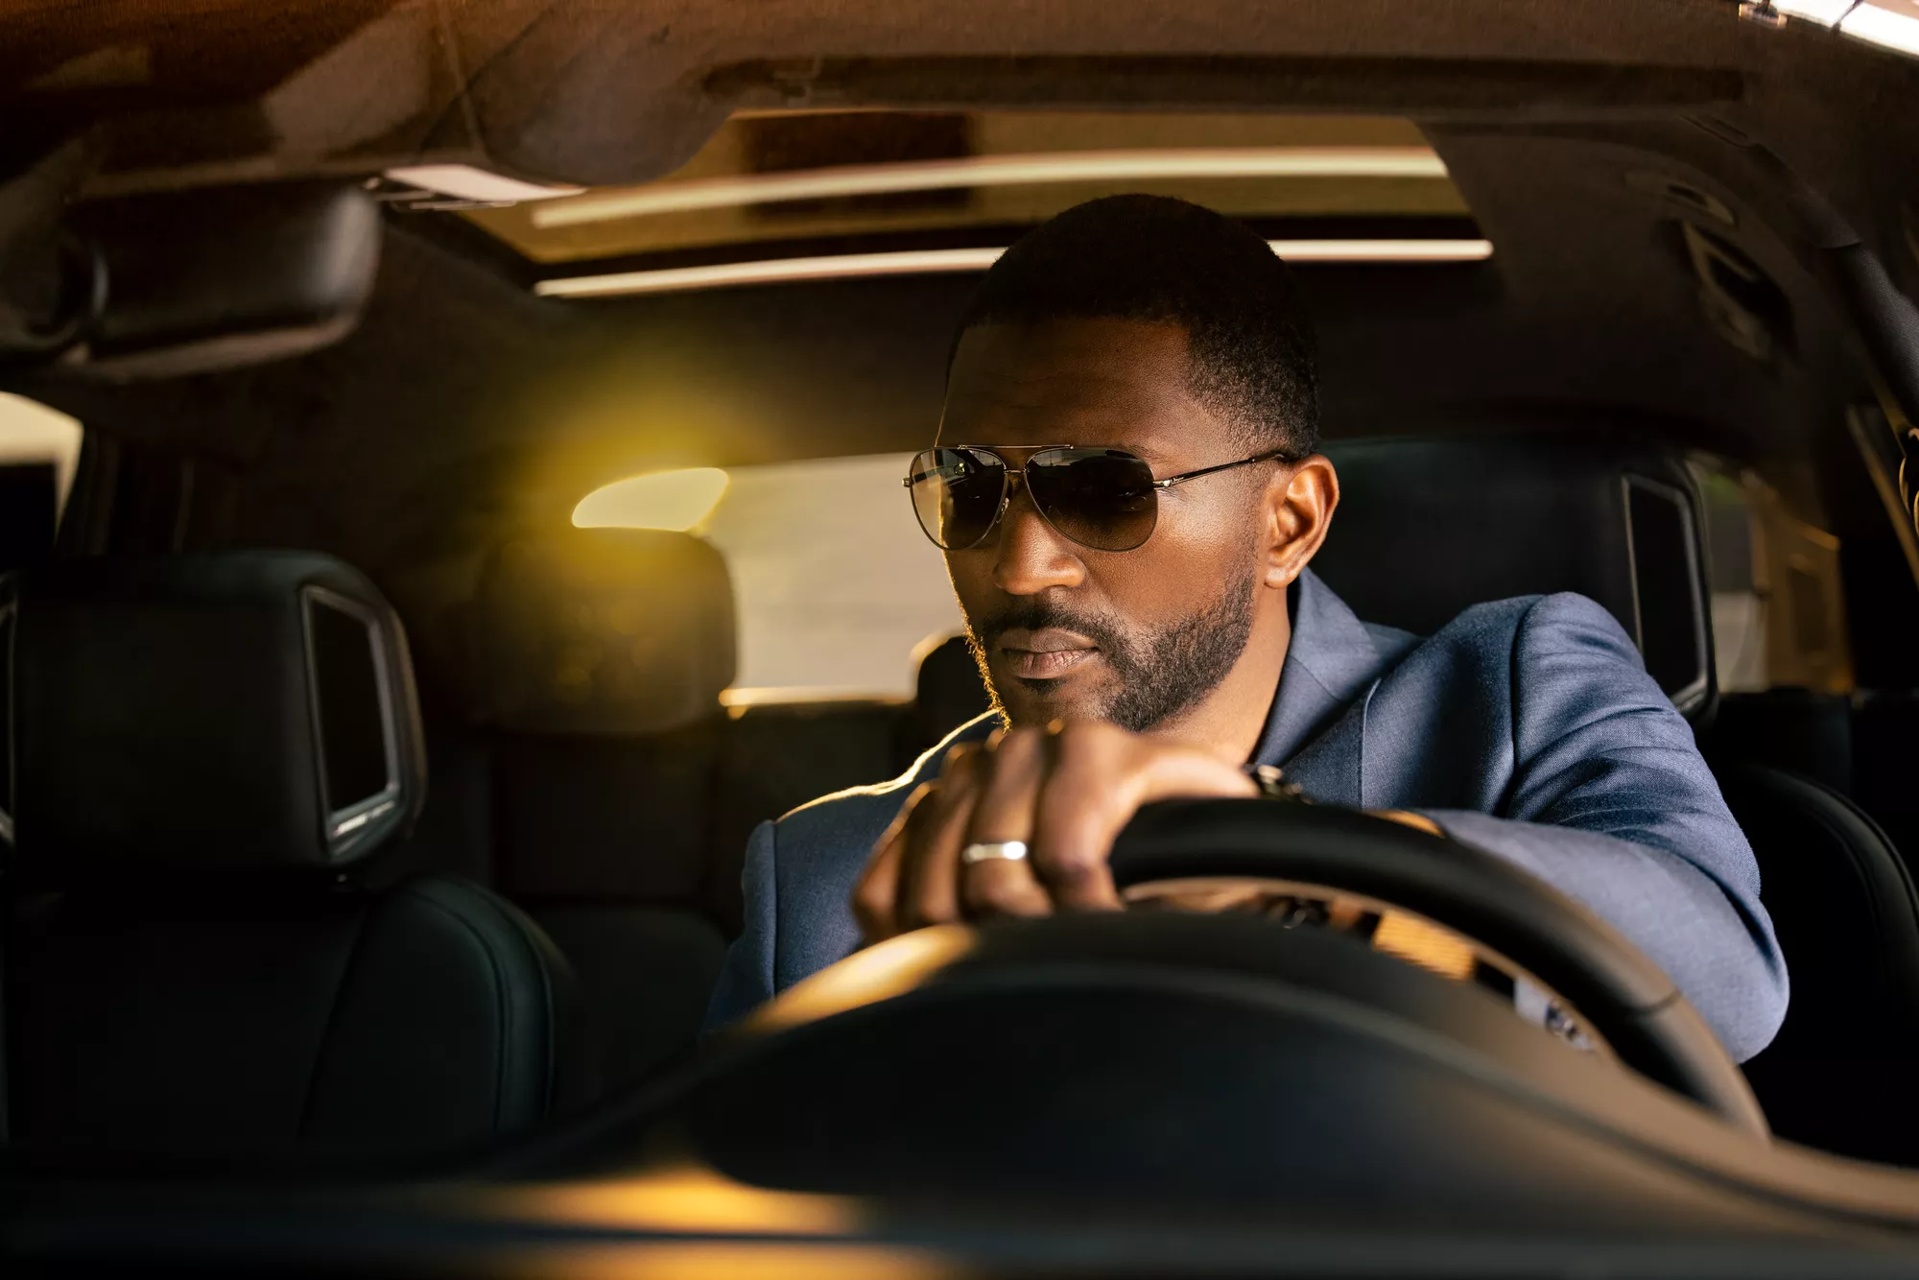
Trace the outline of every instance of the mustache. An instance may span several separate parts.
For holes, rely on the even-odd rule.
[[[1109,655],[1126,652],[1123,632],[1110,620],[1095,614],[1083,614],[1035,599],[1015,602],[985,617],[969,628],[974,644],[990,650],[1005,632],[1015,629],[1036,631],[1051,628],[1069,631],[1085,637]]]

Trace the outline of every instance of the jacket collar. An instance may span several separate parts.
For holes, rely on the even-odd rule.
[[[1341,720],[1344,713],[1372,689],[1388,660],[1367,628],[1328,586],[1308,568],[1297,581],[1292,608],[1292,634],[1277,693],[1253,759],[1255,763],[1285,766],[1289,776],[1323,800],[1357,803],[1360,755],[1357,724],[1348,732],[1329,733]]]

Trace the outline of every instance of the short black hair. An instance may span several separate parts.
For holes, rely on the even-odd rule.
[[[1150,195],[1118,195],[1075,205],[1021,237],[986,273],[962,318],[952,346],[972,327],[997,323],[1025,324],[1064,319],[1124,319],[1178,324],[1187,331],[1195,391],[1211,407],[1235,420],[1252,449],[1282,448],[1297,459],[1318,448],[1318,387],[1313,333],[1288,267],[1260,236],[1233,219],[1187,201]]]

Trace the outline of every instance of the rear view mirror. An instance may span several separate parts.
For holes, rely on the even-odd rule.
[[[55,233],[36,238],[40,262],[10,265],[13,278],[58,278],[57,288],[43,289],[33,324],[10,326],[24,337],[0,336],[0,356],[15,364],[49,364],[68,376],[120,379],[170,377],[279,359],[330,345],[352,329],[372,291],[382,229],[377,207],[361,189],[336,183],[273,184],[122,197],[75,205]]]

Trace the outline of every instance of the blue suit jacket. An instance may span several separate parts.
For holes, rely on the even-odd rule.
[[[1278,764],[1316,800],[1355,807],[1424,812],[1455,838],[1494,853],[1540,876],[1607,919],[1667,971],[1739,1060],[1767,1045],[1784,1017],[1787,974],[1759,894],[1758,868],[1682,718],[1645,671],[1639,653],[1613,617],[1590,599],[1569,593],[1475,605],[1427,639],[1361,621],[1309,571],[1295,593],[1292,639],[1256,761]],[[823,797],[755,830],[744,862],[745,930],[731,949],[708,1015],[717,1026],[859,947],[849,896],[873,846],[917,783],[937,774],[946,745],[991,731],[991,716],[961,728],[898,780]]]

